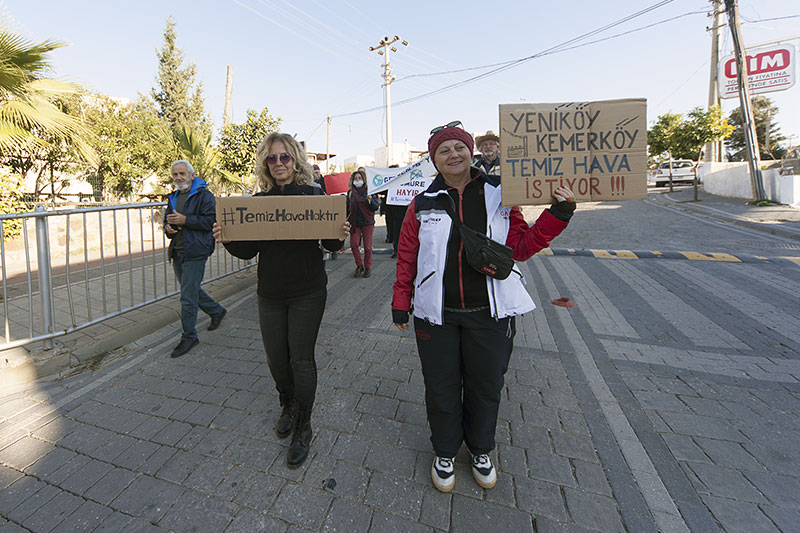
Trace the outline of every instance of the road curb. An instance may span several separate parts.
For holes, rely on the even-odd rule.
[[[735,214],[729,213],[703,205],[690,203],[680,202],[665,195],[664,193],[653,198],[654,201],[663,204],[668,203],[677,208],[708,216],[713,218],[773,235],[793,240],[800,242],[800,232],[784,228],[776,227],[772,224],[761,222],[757,222]]]

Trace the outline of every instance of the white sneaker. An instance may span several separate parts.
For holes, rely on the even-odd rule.
[[[472,455],[472,473],[474,478],[479,485],[486,489],[490,489],[495,486],[497,479],[497,475],[496,470],[488,454]]]
[[[455,476],[454,473],[454,458],[445,458],[436,456],[434,459],[431,470],[431,475],[434,486],[440,491],[445,492],[450,492],[454,485]]]

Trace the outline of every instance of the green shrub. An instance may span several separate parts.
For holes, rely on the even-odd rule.
[[[24,187],[21,178],[0,169],[0,213],[5,214],[27,212],[28,208],[22,201],[22,192]],[[3,220],[3,234],[6,241],[10,240],[20,235],[23,224],[21,219]]]

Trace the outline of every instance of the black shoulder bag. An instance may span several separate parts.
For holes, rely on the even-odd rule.
[[[445,209],[460,233],[469,265],[481,273],[499,280],[504,280],[509,276],[515,264],[512,248],[491,239],[486,235],[464,225],[454,212],[454,204],[452,198],[447,195],[449,202]]]

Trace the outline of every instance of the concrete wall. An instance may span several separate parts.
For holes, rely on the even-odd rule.
[[[47,216],[51,264],[55,266],[64,266],[66,261],[67,239],[69,239],[69,249],[70,263],[83,267],[85,248],[85,257],[91,262],[103,256],[109,264],[113,264],[115,255],[126,256],[128,252],[128,241],[133,255],[140,254],[144,249],[146,256],[155,249],[159,254],[166,242],[161,225],[163,218],[163,206],[156,206],[152,208],[133,209],[126,215],[126,210],[106,211],[101,215],[97,212],[86,213],[85,219],[81,214],[71,214],[68,221],[65,215]],[[2,259],[5,263],[6,275],[9,277],[27,272],[26,265],[29,260],[32,272],[38,270],[36,223],[34,218],[29,218],[26,225],[28,249],[26,254],[25,239],[23,235],[4,243],[5,254]],[[86,227],[86,241],[84,244],[84,222]],[[115,227],[116,229],[117,248],[115,252]]]
[[[747,162],[726,163],[706,162],[699,168],[704,190],[711,194],[728,197],[752,199],[752,191]],[[789,177],[780,175],[778,169],[761,170],[766,195],[770,200],[791,205],[795,203],[795,191],[799,188],[797,182],[800,176]]]

